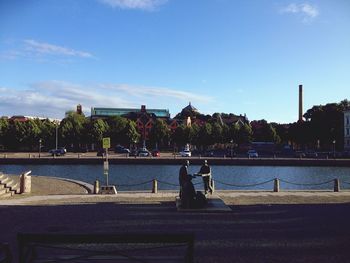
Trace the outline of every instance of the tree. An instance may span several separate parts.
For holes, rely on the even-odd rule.
[[[154,124],[150,133],[150,142],[154,145],[158,145],[163,146],[168,143],[168,142],[170,138],[170,130],[168,127],[168,126],[163,120],[157,119]]]
[[[89,142],[97,145],[101,145],[102,140],[105,135],[107,134],[109,127],[107,123],[102,119],[98,119],[90,122],[87,122],[88,136],[88,140]]]
[[[137,130],[136,128],[136,124],[135,122],[119,116],[113,116],[107,120],[108,126],[109,126],[108,135],[111,139],[111,144],[114,145],[120,144],[125,146],[139,141],[140,137],[140,135]]]
[[[6,148],[8,145],[7,141],[8,143],[7,136],[8,136],[9,124],[8,120],[4,118],[0,118],[0,145],[1,145]]]
[[[184,128],[186,128],[182,125],[181,125],[177,127],[174,132],[171,136],[172,141],[179,147],[180,147],[186,144],[184,137]]]
[[[215,122],[212,126],[211,143],[223,143],[223,129],[222,125],[217,122]]]
[[[213,143],[212,138],[212,125],[209,123],[205,123],[204,125],[200,127],[198,136],[198,140],[199,144],[202,148],[206,148]]]
[[[343,111],[349,109],[350,109],[349,101],[344,100],[339,103],[330,103],[325,105],[315,106],[308,110],[304,115],[305,119],[309,126],[310,132],[310,141],[314,146],[318,141],[321,148],[331,150],[333,146],[333,141],[335,140],[337,149],[342,149],[343,145],[344,138],[343,133],[344,126],[343,119]]]
[[[136,122],[129,120],[125,128],[126,136],[127,139],[129,144],[134,143],[138,143],[140,139],[141,136],[137,130]]]
[[[242,127],[240,127],[238,135],[238,144],[249,143],[252,141],[252,137],[253,133],[250,124],[245,123]]]
[[[82,146],[81,145],[86,143],[86,130],[85,126],[87,121],[85,117],[82,115],[78,114],[74,112],[70,112],[66,118],[64,118],[60,124],[59,131],[61,131],[61,134],[63,141],[66,145],[72,145],[74,150],[78,150]]]
[[[266,142],[273,142],[278,143],[280,140],[279,136],[278,136],[276,131],[274,127],[269,123],[268,124],[266,120],[260,120],[256,121],[252,121],[251,124],[253,132],[253,137],[255,141]]]

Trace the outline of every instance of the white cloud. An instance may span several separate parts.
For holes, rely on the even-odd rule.
[[[6,50],[5,48],[0,54],[0,59],[10,60],[21,59],[32,60],[36,62],[50,62],[62,64],[72,63],[76,58],[88,59],[95,58],[91,53],[84,51],[77,50],[70,48],[51,44],[31,39],[26,39],[19,41],[13,41],[7,45],[11,46]]]
[[[45,54],[58,55],[69,56],[86,58],[90,58],[94,57],[90,53],[69,48],[55,45],[47,43],[41,42],[31,39],[26,39],[28,40],[24,40],[25,45],[25,49],[28,51],[41,54]]]
[[[56,118],[63,118],[65,111],[74,109],[77,104],[82,104],[85,114],[90,115],[90,107],[114,107],[127,108],[134,107],[138,108],[145,103],[150,108],[170,108],[173,110],[172,114],[178,113],[178,107],[182,108],[190,101],[194,104],[205,104],[213,102],[213,98],[203,95],[198,95],[189,92],[176,90],[168,88],[135,86],[124,84],[108,84],[82,85],[59,81],[45,81],[29,84],[25,90],[19,90],[11,88],[0,87],[0,111],[2,115],[27,115]]]
[[[138,9],[150,11],[155,9],[161,5],[166,3],[168,1],[166,0],[99,0],[100,2],[108,5],[114,8],[129,9]]]
[[[280,11],[282,13],[288,13],[297,15],[301,18],[303,22],[309,22],[313,19],[317,17],[319,15],[319,11],[317,7],[313,5],[307,3],[303,3],[299,4],[292,3],[287,6],[282,8]]]
[[[102,85],[105,87],[118,93],[123,93],[129,96],[138,97],[147,97],[154,96],[152,97],[162,98],[166,97],[186,102],[190,101],[204,103],[208,103],[212,101],[212,98],[208,96],[195,94],[194,93],[178,90],[160,87],[154,87],[136,86],[125,84],[119,84],[115,85]]]

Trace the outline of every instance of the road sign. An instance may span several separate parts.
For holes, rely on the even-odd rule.
[[[111,147],[110,144],[110,139],[108,136],[107,138],[103,138],[103,142],[102,142],[104,150],[105,149],[107,149]]]

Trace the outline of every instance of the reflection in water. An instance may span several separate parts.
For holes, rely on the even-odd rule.
[[[246,187],[235,187],[230,185],[251,185],[277,178],[300,184],[316,184],[339,178],[341,183],[341,189],[350,189],[350,172],[350,168],[346,167],[289,167],[267,166],[212,166],[212,172],[216,189],[227,190],[269,190],[273,189],[273,182],[261,185]],[[178,171],[181,166],[171,165],[110,165],[109,169],[109,184],[116,184],[119,190],[151,190],[151,183],[140,185],[135,185],[155,179],[159,180],[158,186],[160,190],[171,189],[178,189]],[[10,174],[19,174],[30,169],[33,175],[50,176],[67,178],[84,181],[92,184],[97,178],[103,185],[106,179],[103,173],[103,165],[1,165],[0,171]],[[306,185],[293,185],[281,182],[280,185],[281,189],[333,189],[333,183],[314,186]],[[198,173],[200,166],[189,166],[189,173]],[[197,178],[192,182],[200,184],[197,187],[201,189],[201,178]]]

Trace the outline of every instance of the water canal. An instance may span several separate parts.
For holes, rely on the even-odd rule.
[[[350,167],[316,167],[260,166],[230,166],[212,165],[212,172],[215,181],[216,189],[221,190],[269,190],[273,189],[273,179],[278,178],[281,180],[280,185],[282,190],[304,190],[309,189],[322,190],[333,189],[333,179],[338,178],[341,184],[341,189],[350,189]],[[116,184],[119,190],[151,190],[151,179],[158,179],[158,188],[161,190],[171,190],[178,189],[178,171],[181,166],[173,165],[110,165],[109,170],[109,180],[110,184]],[[25,171],[31,170],[33,175],[59,177],[84,181],[92,184],[97,179],[103,184],[107,178],[103,175],[103,167],[100,165],[0,165],[0,171],[7,174],[19,174]],[[199,171],[200,166],[196,165],[189,166],[189,173],[195,173]],[[193,183],[201,185],[201,178],[194,178]]]

